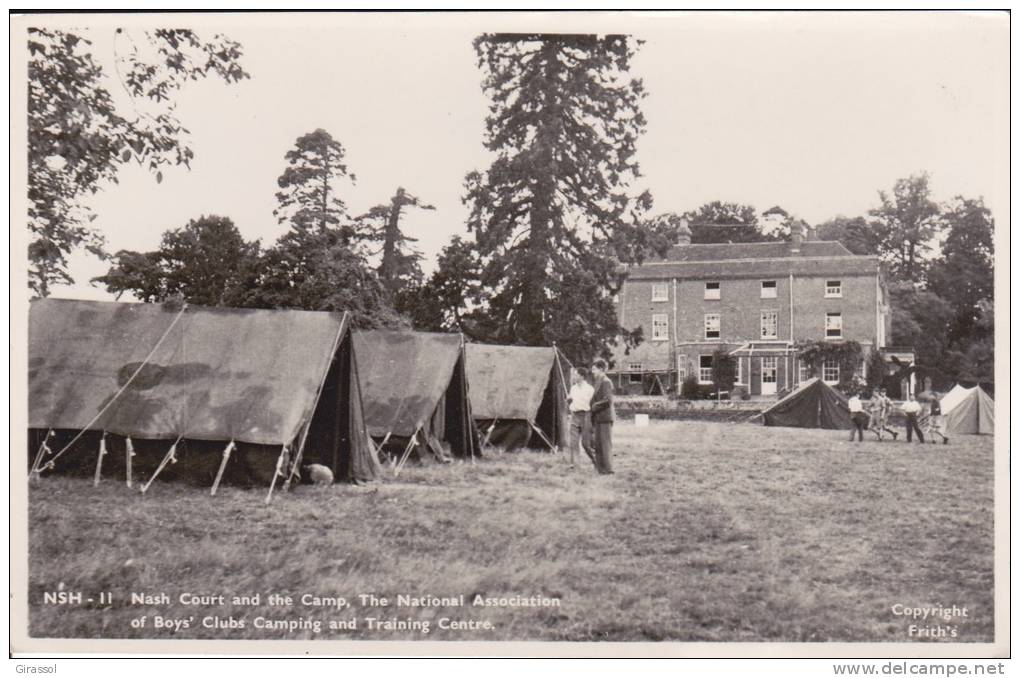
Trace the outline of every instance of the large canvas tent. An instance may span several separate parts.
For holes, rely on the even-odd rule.
[[[399,461],[404,461],[414,451],[422,461],[431,457],[446,460],[449,452],[456,456],[473,458],[477,453],[477,436],[469,405],[465,366],[464,342],[461,335],[400,331],[356,331],[354,341],[362,387],[365,420],[370,434],[379,444],[397,452]]]
[[[799,387],[780,399],[762,413],[765,426],[777,426],[831,429],[850,429],[852,426],[846,397],[818,378],[811,378],[802,383]]]
[[[994,401],[980,387],[966,388],[956,384],[940,401],[942,412],[946,419],[947,432],[969,434],[994,434]]]
[[[286,310],[251,310],[52,299],[33,300],[29,318],[29,424],[34,470],[60,467],[89,454],[96,463],[98,448],[125,453],[108,455],[107,470],[131,473],[131,449],[159,450],[164,459],[159,469],[179,460],[167,474],[209,480],[238,469],[254,480],[287,476],[303,462],[329,465],[338,481],[363,482],[375,478],[378,464],[364,426],[360,388],[348,314]]]
[[[569,429],[566,382],[570,367],[555,347],[539,347],[467,344],[467,373],[473,414],[486,443],[509,449],[528,447],[539,449],[565,448],[568,444]]]

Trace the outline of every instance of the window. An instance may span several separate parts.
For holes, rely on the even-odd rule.
[[[832,384],[839,382],[839,364],[837,360],[832,358],[826,358],[823,363],[822,375],[823,381]]]
[[[712,355],[699,355],[699,383],[704,384],[708,384],[712,383]]]
[[[775,384],[777,383],[778,365],[778,358],[774,356],[766,356],[762,358],[761,365],[762,372],[761,379],[763,386],[763,391],[767,391],[770,393],[775,393]],[[766,385],[772,385],[771,389]]]
[[[629,363],[628,367],[629,373],[629,382],[633,384],[638,384],[642,383],[642,363]]]
[[[763,310],[761,313],[761,339],[773,339],[777,338],[778,330],[778,312],[775,310]]]
[[[806,381],[810,378],[810,366],[802,360],[799,361],[798,378],[798,383],[802,383]]]
[[[669,339],[668,324],[668,314],[653,314],[652,319],[652,341],[665,341]]]
[[[777,282],[773,279],[768,281],[761,281],[761,287],[760,298],[765,299],[772,299],[777,298]]]
[[[677,358],[677,376],[678,384],[682,384],[687,378],[687,359],[685,355],[679,355]]]
[[[719,282],[706,282],[705,284],[704,299],[709,300],[717,300],[721,298],[721,288]]]
[[[668,283],[652,283],[652,302],[661,302],[668,301],[669,298],[668,293]]]
[[[720,331],[721,319],[720,314],[705,314],[704,319],[705,335],[705,339],[718,339],[720,336]]]
[[[826,313],[825,326],[825,338],[841,338],[843,326],[842,323],[842,313],[838,312],[830,312]]]
[[[841,298],[842,296],[841,280],[826,280],[825,295],[826,298]]]
[[[736,361],[736,377],[735,384],[747,384],[744,380],[743,369],[743,359],[737,356]]]

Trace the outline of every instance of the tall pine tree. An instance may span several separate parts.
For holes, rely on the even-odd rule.
[[[295,228],[301,230],[317,229],[321,232],[331,229],[339,229],[342,243],[349,243],[354,240],[355,230],[349,222],[345,202],[338,196],[336,184],[342,180],[355,181],[355,175],[350,172],[345,160],[345,148],[324,129],[317,129],[298,138],[293,149],[286,153],[287,167],[278,179],[280,190],[276,195],[278,206],[274,213],[280,224],[289,223]]]
[[[404,209],[410,207],[433,211],[435,207],[406,192],[403,187],[399,187],[389,203],[375,206],[362,216],[358,217],[358,221],[372,223],[370,238],[380,244],[381,261],[377,270],[382,283],[386,288],[391,297],[407,286],[419,284],[423,278],[420,263],[423,255],[412,245],[418,240],[405,234],[400,228],[400,219]]]
[[[608,346],[625,332],[619,325],[612,299],[619,263],[641,259],[648,242],[640,220],[651,204],[650,194],[633,195],[629,187],[641,174],[634,158],[636,141],[646,125],[638,104],[644,94],[642,83],[628,75],[636,41],[625,35],[484,34],[474,42],[490,103],[484,146],[496,156],[488,170],[467,175],[465,202],[471,206],[469,224],[483,262],[482,285],[489,291],[484,322],[477,327],[489,341],[534,345],[557,343],[573,361],[585,362],[598,355],[608,355]]]

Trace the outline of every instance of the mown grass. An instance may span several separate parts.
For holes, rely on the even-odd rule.
[[[366,487],[301,487],[264,505],[265,491],[221,487],[218,497],[181,483],[156,483],[143,498],[111,478],[96,488],[84,479],[48,477],[30,487],[30,632],[34,637],[427,639],[448,640],[910,641],[907,620],[892,614],[893,604],[967,606],[969,618],[955,621],[960,642],[993,640],[992,438],[960,435],[949,446],[845,441],[847,433],[700,422],[654,422],[647,428],[617,425],[616,476],[598,477],[586,463],[568,469],[564,456],[534,453],[492,454],[474,464],[406,468],[401,475]],[[561,598],[559,608],[406,608],[333,610],[307,607],[270,608],[264,600],[269,593],[355,595],[533,595]],[[299,619],[399,618],[431,621],[431,632],[367,630],[287,633],[250,628],[257,616]],[[129,606],[130,592],[167,593],[173,598],[182,592],[262,595],[260,607]],[[62,586],[69,591],[113,591],[112,607],[43,605],[43,593]],[[443,631],[435,627],[441,617],[490,620],[492,630]],[[208,614],[247,620],[245,630],[204,630],[198,621]],[[151,616],[193,617],[192,628],[173,633],[151,629]],[[130,620],[147,614],[147,628],[132,628]]]

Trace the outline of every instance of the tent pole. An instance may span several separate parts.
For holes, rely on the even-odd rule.
[[[482,448],[487,447],[492,433],[496,424],[496,420],[494,420],[490,426],[482,443]]]
[[[51,451],[48,445],[48,439],[55,434],[52,429],[49,429],[38,449],[29,477],[30,479],[37,479],[43,469],[40,466],[42,461],[46,454],[50,453]]]
[[[550,446],[554,453],[558,451],[558,449],[540,429],[532,421],[528,421],[534,431],[544,440],[546,444]]]
[[[132,488],[132,459],[135,455],[133,443],[129,435],[125,441],[126,484],[128,488]]]
[[[215,496],[217,490],[225,470],[229,457],[235,446],[234,440],[231,440],[224,450],[222,460],[217,472],[214,482],[211,489],[210,496]]]
[[[282,475],[282,468],[285,456],[288,451],[288,447],[285,443],[282,448],[276,464],[275,470],[267,496],[265,500],[266,505],[270,503],[275,486],[278,477]]]
[[[145,485],[141,489],[141,493],[144,495],[151,484],[158,475],[165,467],[170,462],[175,463],[177,462],[175,455],[177,446],[181,439],[179,436],[171,446],[168,452]]]
[[[296,477],[300,478],[300,466],[303,459],[304,440],[306,439],[310,428],[310,420],[305,426],[301,443],[300,443],[298,452],[295,454],[285,481],[283,485],[283,491],[289,491],[292,480]]]
[[[410,440],[394,470],[394,477],[397,477],[407,459],[408,459],[421,427],[419,426],[412,435]]]
[[[106,436],[106,431],[103,431],[101,438],[94,477],[94,487],[98,487],[101,477],[101,471],[103,459],[107,453]]]

